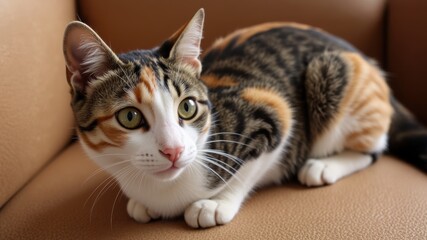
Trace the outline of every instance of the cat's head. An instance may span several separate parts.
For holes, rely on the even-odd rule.
[[[91,158],[106,169],[116,174],[120,171],[133,170],[161,180],[170,180],[176,178],[186,169],[190,168],[194,165],[198,151],[205,144],[211,124],[210,106],[206,88],[200,80],[201,64],[199,58],[204,16],[204,12],[201,8],[191,20],[174,34],[159,47],[151,50],[142,50],[116,55],[91,28],[80,22],[73,22],[68,25],[64,37],[64,53],[67,66],[67,78],[71,89],[72,99],[71,103],[77,123],[77,131],[82,145]]]

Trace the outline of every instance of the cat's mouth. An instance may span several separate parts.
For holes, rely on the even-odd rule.
[[[179,174],[183,169],[184,168],[177,167],[174,165],[172,165],[172,166],[164,170],[159,171],[155,173],[154,174],[154,175],[163,179],[172,179],[179,175]]]
[[[158,175],[156,174],[161,174],[170,172],[175,171],[181,169],[173,165],[167,169],[159,171],[154,174]]]

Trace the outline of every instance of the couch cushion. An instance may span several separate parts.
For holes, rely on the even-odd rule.
[[[69,103],[70,98],[65,76],[65,65],[62,53],[62,37],[65,26],[74,16],[74,1],[70,0],[65,1],[47,0],[42,3],[35,1],[0,1],[0,8],[0,127],[0,207],[49,160],[63,148],[70,138],[73,126],[73,120]]]
[[[0,215],[0,234],[3,239],[171,239],[281,239],[289,238],[306,239],[319,239],[323,238],[334,239],[352,238],[365,239],[426,239],[427,235],[427,176],[418,170],[402,162],[389,157],[383,157],[374,166],[346,178],[332,186],[316,188],[306,188],[295,184],[273,187],[257,191],[245,204],[233,222],[227,225],[205,230],[194,230],[186,226],[183,219],[157,221],[147,224],[138,224],[127,216],[125,205],[127,200],[118,194],[117,188],[108,189],[95,203],[95,199],[105,184],[106,175],[100,174],[91,177],[97,168],[83,153],[80,145],[74,144],[46,168],[4,207]]]
[[[173,1],[145,1],[136,0],[116,1],[94,0],[90,1],[79,1],[79,16],[96,30],[113,49],[120,52],[143,48],[150,48],[158,45],[172,34],[182,25],[187,22],[198,9],[202,7],[206,9],[206,18],[203,45],[205,50],[214,40],[239,28],[270,21],[294,21],[308,24],[319,27],[345,38],[370,56],[382,62],[384,50],[384,26],[386,0],[365,0],[353,1],[331,0],[306,0],[302,1],[290,0],[277,0],[261,1],[257,0],[235,1],[222,0],[210,1],[193,1],[189,0]]]

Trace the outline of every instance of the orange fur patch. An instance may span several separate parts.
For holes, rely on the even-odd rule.
[[[358,121],[357,125],[357,129],[352,130],[346,138],[345,147],[354,150],[364,152],[370,152],[375,146],[381,136],[387,133],[391,122],[391,117],[393,113],[392,107],[389,101],[390,91],[383,76],[379,70],[362,58],[359,54],[353,53],[344,53],[343,56],[349,61],[349,65],[352,66],[352,74],[345,92],[343,102],[340,107],[340,112],[349,114]]]
[[[125,132],[119,130],[110,126],[106,125],[104,122],[109,120],[115,116],[115,114],[111,114],[111,115],[102,116],[97,118],[96,120],[98,124],[99,129],[101,129],[106,137],[107,137],[115,144],[109,143],[111,142],[102,141],[98,143],[93,143],[89,138],[87,134],[88,133],[78,131],[79,139],[81,139],[87,146],[96,151],[99,152],[103,149],[107,147],[119,147],[123,144],[126,139],[126,137]]]
[[[135,86],[134,93],[135,97],[137,101],[137,102],[141,104],[142,102],[142,95],[141,90],[138,84],[136,88]]]
[[[275,28],[286,27],[292,27],[305,30],[313,27],[306,25],[297,23],[287,22],[271,22],[257,25],[251,27],[240,29],[230,34],[223,38],[219,39],[213,44],[212,49],[223,49],[230,44],[230,43],[234,38],[238,37],[237,44],[240,45],[248,39],[256,34],[268,31]]]
[[[228,76],[218,77],[214,75],[206,75],[201,77],[202,81],[206,84],[205,85],[211,88],[224,87],[232,87],[238,85],[238,84],[232,77]]]
[[[99,152],[105,148],[108,147],[114,147],[116,146],[112,144],[104,141],[102,141],[98,143],[93,143],[85,133],[78,131],[79,139],[80,139],[90,148],[95,151]]]
[[[99,127],[102,131],[106,137],[107,137],[114,143],[118,146],[122,146],[126,139],[127,139],[126,132],[125,132],[114,127],[106,124],[100,124]]]
[[[248,88],[243,91],[242,97],[247,101],[253,104],[262,105],[266,106],[273,109],[276,113],[279,120],[282,126],[282,131],[285,132],[290,126],[292,115],[291,110],[288,104],[284,98],[278,94],[270,90],[258,88]]]
[[[153,94],[155,89],[156,89],[157,85],[154,72],[153,71],[150,67],[147,66],[141,70],[140,79],[140,80],[146,88],[151,95]]]
[[[343,91],[343,97],[338,107],[338,111],[333,119],[322,134],[314,137],[317,139],[322,139],[332,133],[337,129],[344,134],[341,140],[344,144],[344,148],[351,150],[367,153],[375,150],[378,146],[380,138],[385,134],[387,134],[391,120],[391,116],[393,111],[389,101],[390,91],[379,69],[367,62],[363,57],[356,53],[350,52],[343,52],[342,56],[348,67],[348,75],[347,84]],[[352,123],[346,122],[347,119],[351,119]]]

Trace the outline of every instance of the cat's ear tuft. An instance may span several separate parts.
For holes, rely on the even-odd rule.
[[[74,21],[69,24],[66,29],[64,35],[63,50],[67,68],[67,79],[74,91],[84,92],[90,81],[102,75],[108,70],[116,67],[121,62],[113,52],[91,28],[82,22]]]
[[[203,34],[203,27],[205,14],[204,9],[200,9],[187,24],[182,27],[176,32],[166,41],[162,45],[159,50],[160,53],[164,58],[171,59],[178,62],[192,66],[196,70],[199,75],[201,71],[201,63],[199,57],[201,51],[200,47],[201,41]]]

